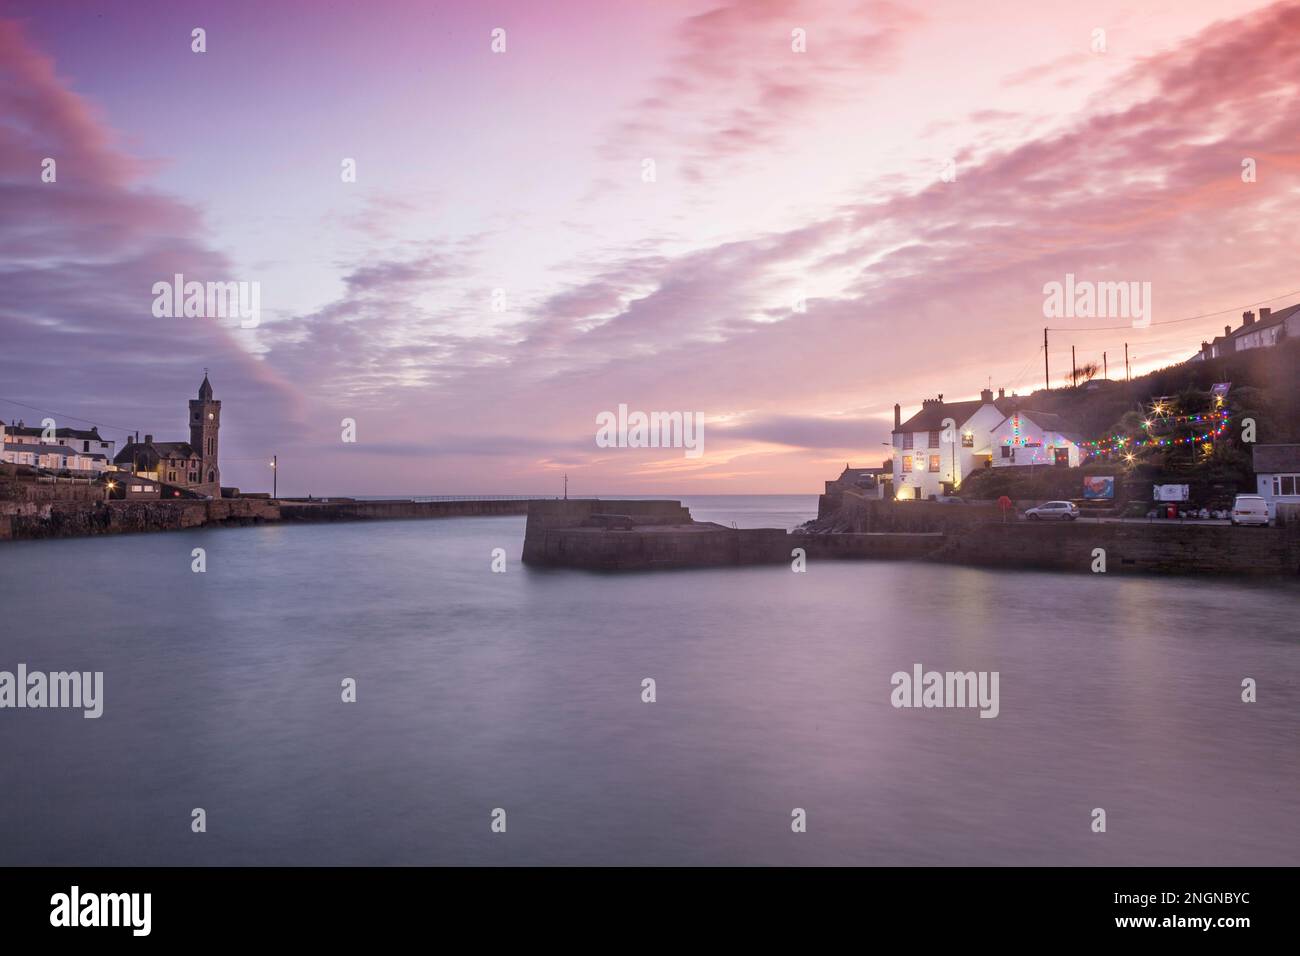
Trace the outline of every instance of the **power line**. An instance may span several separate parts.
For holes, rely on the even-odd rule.
[[[1240,309],[1262,305],[1282,299],[1300,295],[1300,290],[1291,292],[1254,302],[1248,303],[1244,306],[1233,307],[1215,312],[1151,323],[1151,327],[1199,320],[1236,312]],[[1086,332],[1122,330],[1136,328],[1130,323],[1125,325],[1105,327],[1051,327],[1047,331]]]
[[[130,432],[138,431],[139,429],[116,425],[105,422],[100,422],[33,406],[26,403],[0,397],[0,401],[34,411],[54,418],[79,422],[97,427],[101,426],[107,429]]]

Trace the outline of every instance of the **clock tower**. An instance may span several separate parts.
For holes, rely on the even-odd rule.
[[[197,400],[189,400],[190,443],[201,464],[199,483],[194,490],[219,498],[221,494],[220,474],[218,462],[218,435],[220,424],[221,402],[213,398],[213,390],[205,370],[205,375],[198,392]]]

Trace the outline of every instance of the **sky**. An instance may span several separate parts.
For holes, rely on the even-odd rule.
[[[222,484],[269,490],[269,457],[279,455],[281,494],[557,494],[603,494],[814,493],[844,466],[880,463],[897,401],[907,416],[925,397],[972,398],[986,385],[1024,394],[1043,385],[1042,328],[1046,325],[1053,387],[1065,384],[1072,352],[1121,376],[1125,343],[1137,372],[1184,360],[1249,307],[1300,302],[1294,217],[1300,186],[1300,4],[1215,0],[969,3],[964,0],[487,0],[448,2],[0,2],[0,419],[87,427],[121,441],[129,431],[186,441],[186,408],[207,368],[222,409]],[[1044,286],[1072,274],[1080,281],[1151,283],[1151,326],[1099,316],[1044,319]],[[261,319],[155,316],[153,284],[181,273],[187,280],[258,283]],[[620,407],[703,415],[705,449],[600,447],[596,417]]]

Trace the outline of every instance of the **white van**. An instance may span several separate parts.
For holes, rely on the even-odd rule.
[[[1241,494],[1236,496],[1231,514],[1231,524],[1235,526],[1254,525],[1265,526],[1269,525],[1269,513],[1267,501],[1260,495]]]

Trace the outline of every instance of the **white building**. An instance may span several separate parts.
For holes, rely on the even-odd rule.
[[[108,461],[101,455],[87,455],[66,446],[54,444],[39,444],[27,442],[5,442],[0,457],[0,461],[11,464],[31,466],[55,472],[67,471],[80,476],[91,476],[107,469]]]
[[[1280,503],[1300,503],[1300,444],[1256,444],[1253,449],[1253,466],[1256,474],[1257,492],[1268,504],[1270,517],[1276,517],[1276,505]]]
[[[47,438],[47,429],[26,426],[21,422],[7,425],[0,421],[0,433],[3,433],[4,460],[11,463],[34,464],[36,457],[44,456],[52,461],[66,458],[76,464],[52,466],[36,465],[57,470],[65,468],[70,471],[93,474],[114,470],[113,459],[115,443],[100,436],[96,426],[89,430],[62,428],[54,429],[51,437]],[[10,454],[23,457],[22,461],[11,458]],[[37,447],[43,451],[34,452]]]
[[[901,408],[895,405],[895,427],[892,432],[894,497],[901,500],[921,499],[957,492],[964,478],[976,470],[992,466],[994,458],[991,436],[992,429],[1013,411],[1013,399],[1007,399],[1001,388],[995,400],[992,390],[984,389],[978,400],[945,403],[942,398],[924,400],[920,411],[905,422],[901,422]]]
[[[1219,358],[1250,349],[1274,347],[1283,340],[1300,338],[1300,303],[1283,309],[1275,313],[1269,308],[1260,308],[1258,321],[1253,311],[1243,312],[1243,324],[1235,331],[1229,326],[1224,326],[1224,334],[1201,344],[1201,350],[1188,361],[1202,361]]]
[[[991,443],[996,450],[992,459],[993,467],[1040,465],[1067,467],[1077,467],[1081,462],[1080,445],[1083,437],[1059,416],[1053,413],[1027,410],[1014,410],[992,428]]]

